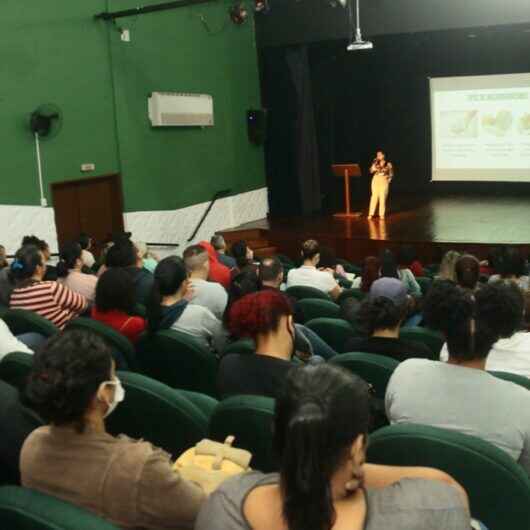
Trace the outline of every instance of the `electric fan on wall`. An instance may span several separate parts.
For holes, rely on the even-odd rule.
[[[62,114],[60,108],[53,104],[45,104],[40,106],[30,114],[29,123],[30,129],[34,136],[40,194],[40,202],[42,207],[47,207],[47,201],[44,194],[43,176],[41,156],[40,141],[50,139],[56,136],[60,131],[62,127]]]

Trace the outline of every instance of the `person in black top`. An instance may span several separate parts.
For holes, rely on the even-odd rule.
[[[400,327],[407,315],[410,301],[406,288],[401,281],[393,278],[381,278],[373,283],[368,298],[363,303],[358,314],[358,322],[362,331],[367,335],[363,338],[352,338],[346,343],[347,351],[379,354],[391,357],[401,362],[411,357],[431,358],[432,354],[429,348],[424,344],[400,339]]]
[[[232,335],[239,337],[249,337],[255,340],[256,354],[230,354],[223,357],[220,363],[218,378],[219,393],[223,397],[240,394],[262,395],[275,398],[281,390],[287,375],[294,365],[291,361],[294,349],[295,331],[291,307],[286,297],[278,291],[268,290],[246,295],[233,304],[230,310],[228,324]]]

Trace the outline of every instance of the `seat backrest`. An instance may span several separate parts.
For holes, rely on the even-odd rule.
[[[81,329],[90,331],[103,338],[112,349],[114,358],[117,366],[120,370],[128,369],[135,370],[138,366],[134,345],[123,335],[112,328],[100,322],[90,318],[78,317],[70,322],[66,328],[67,330],[74,329]]]
[[[319,299],[331,301],[331,297],[326,293],[317,288],[306,286],[293,286],[286,289],[285,294],[288,296],[297,300],[305,299],[306,298]]]
[[[116,526],[83,509],[48,495],[29,489],[13,486],[0,487],[0,528],[8,530],[120,530]]]
[[[344,259],[338,258],[336,260],[337,264],[341,265],[347,273],[352,273],[358,276],[362,274],[362,267],[361,267],[350,262]]]
[[[217,377],[218,361],[215,355],[192,337],[183,333],[172,330],[164,330],[152,335],[145,335],[140,341],[137,347],[137,356],[141,372],[174,388],[203,393],[213,397],[217,397],[216,377]]]
[[[524,376],[507,372],[497,371],[490,371],[491,374],[498,378],[515,383],[529,390],[530,390],[530,379]]]
[[[295,314],[302,316],[302,324],[316,318],[340,318],[340,305],[328,300],[305,298],[297,301]]]
[[[162,448],[175,457],[208,436],[209,417],[191,402],[188,398],[164,384],[139,374],[128,372],[118,372],[118,376],[122,382],[125,390],[125,399],[107,420],[107,427],[109,432],[114,435],[125,434],[131,438],[147,440],[156,446]]]
[[[367,459],[371,463],[405,466],[425,466],[437,468],[448,473],[462,485],[469,495],[472,516],[481,521],[490,529],[530,528],[530,480],[524,470],[510,456],[500,449],[485,441],[462,433],[422,425],[402,424],[383,428],[370,436]]]
[[[228,344],[223,351],[222,356],[230,354],[251,354],[255,353],[255,342],[251,339],[240,339],[235,341]]]
[[[5,356],[0,363],[0,380],[4,381],[15,387],[20,391],[24,390],[28,376],[31,370],[33,363],[33,355],[23,352],[14,352]]]
[[[8,309],[3,316],[4,321],[14,335],[19,335],[25,333],[33,332],[38,333],[46,337],[50,337],[58,333],[59,329],[50,321],[34,312],[23,309]]]
[[[222,442],[230,435],[236,436],[234,446],[250,451],[253,455],[251,466],[264,472],[269,472],[277,469],[273,456],[272,443],[272,426],[274,414],[274,399],[268,397],[258,396],[241,395],[227,398],[218,404],[210,421],[210,438]]]
[[[439,360],[439,356],[445,340],[442,334],[436,331],[426,328],[414,326],[409,327],[403,327],[400,331],[400,338],[425,344],[432,351],[432,360]]]
[[[345,320],[334,318],[315,318],[306,323],[305,325],[314,332],[338,353],[346,353],[346,342],[352,337],[356,336],[356,331],[352,325]]]
[[[377,398],[384,399],[388,383],[394,371],[400,363],[396,360],[382,355],[358,352],[352,352],[338,355],[332,358],[329,362],[343,367],[353,373],[358,375],[373,387]]]

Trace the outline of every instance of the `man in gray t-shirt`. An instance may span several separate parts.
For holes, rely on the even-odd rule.
[[[496,378],[482,369],[419,359],[411,359],[399,364],[390,380],[385,397],[387,415],[391,423],[419,423],[454,430],[481,438],[497,446],[518,461],[530,476],[530,392],[524,388],[510,382]]]

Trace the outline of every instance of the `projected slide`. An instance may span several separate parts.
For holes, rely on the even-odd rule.
[[[526,181],[530,181],[530,74],[503,75],[443,78],[430,78],[432,146],[432,180]]]

